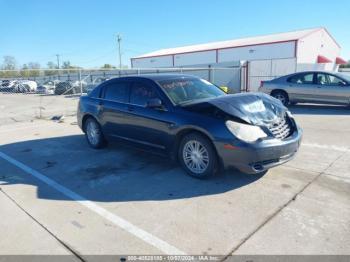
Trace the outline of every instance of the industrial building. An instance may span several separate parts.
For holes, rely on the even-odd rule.
[[[248,89],[253,91],[257,89],[261,80],[266,80],[298,71],[311,70],[338,70],[339,64],[347,63],[340,56],[341,47],[328,31],[325,27],[316,28],[297,31],[253,37],[217,42],[173,48],[165,49],[145,54],[137,57],[131,58],[131,66],[134,68],[168,68],[209,67],[213,69],[217,68],[215,80],[230,87],[232,92],[238,92],[243,85]],[[224,80],[220,76],[218,68],[238,68],[230,77],[226,71]]]

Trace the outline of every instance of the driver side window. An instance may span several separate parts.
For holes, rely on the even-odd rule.
[[[320,73],[318,74],[317,75],[317,84],[322,85],[339,86],[345,83],[345,81],[333,75],[321,73]]]
[[[329,80],[328,75],[324,74],[317,74],[317,84],[322,85],[329,85]]]
[[[148,85],[141,82],[134,82],[134,84],[132,86],[130,96],[130,103],[135,105],[144,106],[144,108],[147,104],[147,101],[154,98],[159,98],[154,88],[153,87]]]

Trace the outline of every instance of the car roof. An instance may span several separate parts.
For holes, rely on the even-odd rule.
[[[153,74],[137,75],[133,75],[121,77],[118,77],[110,79],[110,80],[115,79],[122,79],[120,80],[127,79],[147,79],[155,81],[168,80],[174,79],[189,78],[196,78],[198,77],[184,74],[171,74],[162,73],[158,74]]]
[[[338,72],[331,71],[319,70],[311,70],[307,71],[302,71],[293,73],[286,75],[281,76],[276,78],[270,81],[272,81],[276,80],[277,81],[282,79],[286,79],[290,77],[296,76],[300,74],[304,74],[319,73],[325,73],[337,75],[340,73]]]
[[[322,70],[312,70],[308,71],[304,71],[296,72],[292,74],[289,75],[293,75],[298,74],[311,73],[323,73],[334,74],[338,74],[339,72],[330,71]]]

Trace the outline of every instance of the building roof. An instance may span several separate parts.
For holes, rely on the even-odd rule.
[[[266,35],[224,41],[207,43],[205,44],[192,45],[167,49],[163,49],[156,51],[144,54],[133,58],[143,58],[170,55],[182,53],[186,53],[204,51],[220,49],[247,46],[275,43],[282,42],[295,41],[307,36],[308,35],[321,30],[324,30],[328,33],[326,29],[322,27],[315,28],[302,30],[282,33]]]

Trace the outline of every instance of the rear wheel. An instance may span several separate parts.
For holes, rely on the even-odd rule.
[[[104,137],[100,126],[96,120],[93,118],[91,117],[87,119],[85,123],[85,135],[89,145],[93,148],[95,149],[99,149],[105,147],[106,145],[106,141]]]
[[[272,96],[277,99],[281,101],[284,106],[287,106],[289,103],[289,99],[287,93],[283,91],[279,91],[277,90],[278,91],[273,91],[271,95]]]
[[[208,139],[201,135],[196,133],[192,133],[184,137],[181,142],[178,153],[178,158],[184,170],[190,175],[197,178],[205,178],[215,174],[217,170],[218,164],[216,153],[211,143]]]

